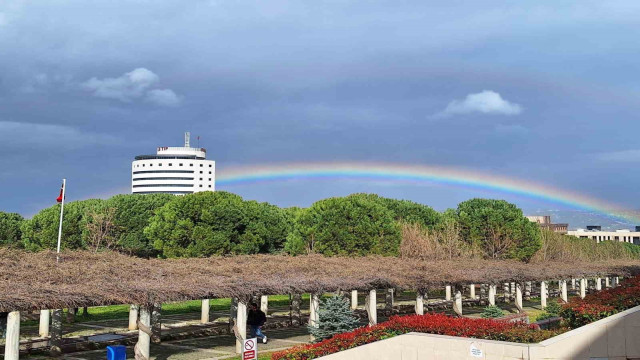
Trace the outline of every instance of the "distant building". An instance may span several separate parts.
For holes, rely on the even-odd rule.
[[[595,240],[598,244],[603,241],[615,241],[631,243],[638,245],[640,245],[640,227],[636,226],[635,231],[627,229],[611,231],[601,231],[601,226],[587,226],[587,229],[578,229],[574,231],[568,231],[568,235],[575,236],[581,238],[587,238]]]
[[[526,216],[527,219],[538,224],[541,228],[546,229],[559,233],[566,234],[568,230],[568,223],[559,223],[557,224],[551,223],[551,216],[547,215],[541,216]]]
[[[138,194],[161,193],[168,193],[180,195],[203,191],[215,191],[215,161],[206,159],[206,148],[190,148],[190,135],[187,131],[185,135],[185,147],[158,147],[156,155],[137,155],[132,163],[132,193]]]

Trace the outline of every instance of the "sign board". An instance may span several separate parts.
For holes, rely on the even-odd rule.
[[[243,340],[243,347],[242,360],[256,360],[258,359],[257,352],[257,338],[253,338],[249,339]]]
[[[471,343],[470,348],[470,356],[479,358],[483,358],[484,357],[483,352],[481,349],[476,346],[476,343]]]

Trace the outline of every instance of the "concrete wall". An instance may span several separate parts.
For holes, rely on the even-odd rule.
[[[615,360],[640,359],[640,306],[639,306],[536,344],[524,344],[419,333],[410,333],[319,358],[326,360],[377,360],[396,359],[401,360],[462,359],[469,360],[482,359],[491,360],[496,359],[507,360],[524,359],[531,360],[554,359],[558,360],[575,359],[585,360],[606,359]]]

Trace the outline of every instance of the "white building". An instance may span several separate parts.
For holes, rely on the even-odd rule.
[[[566,234],[582,238],[587,238],[592,239],[599,243],[603,241],[610,241],[625,242],[640,245],[640,229],[636,228],[636,231],[632,231],[627,229],[611,231],[602,231],[598,229],[601,227],[594,226],[593,229],[579,229],[570,231]]]
[[[190,135],[187,131],[185,135],[185,147],[158,147],[156,155],[137,155],[132,163],[132,193],[140,194],[159,193],[168,193],[180,195],[203,191],[215,191],[215,161],[206,159],[206,148],[190,148]]]

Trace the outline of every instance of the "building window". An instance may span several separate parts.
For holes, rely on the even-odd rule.
[[[145,167],[145,164],[142,164],[143,167]]]
[[[200,164],[200,167],[203,167],[203,164]]]
[[[172,166],[172,163],[168,163],[168,166]]]
[[[154,165],[152,164],[150,164],[150,167]]]
[[[213,172],[209,171],[209,175],[210,174]]]
[[[204,173],[202,172],[204,171],[200,171],[200,174]]]
[[[159,163],[158,166],[162,166],[162,163]]]
[[[209,165],[209,167],[212,167],[212,165]]]
[[[211,181],[213,179],[209,178],[208,180]]]
[[[183,166],[183,163],[179,163],[179,166]]]
[[[208,185],[209,188],[211,188],[211,185]]]
[[[201,185],[199,185],[199,187],[204,187]]]
[[[188,165],[192,167],[193,165],[194,164],[190,164]]]
[[[204,178],[199,178],[200,181],[204,180],[202,179]]]

